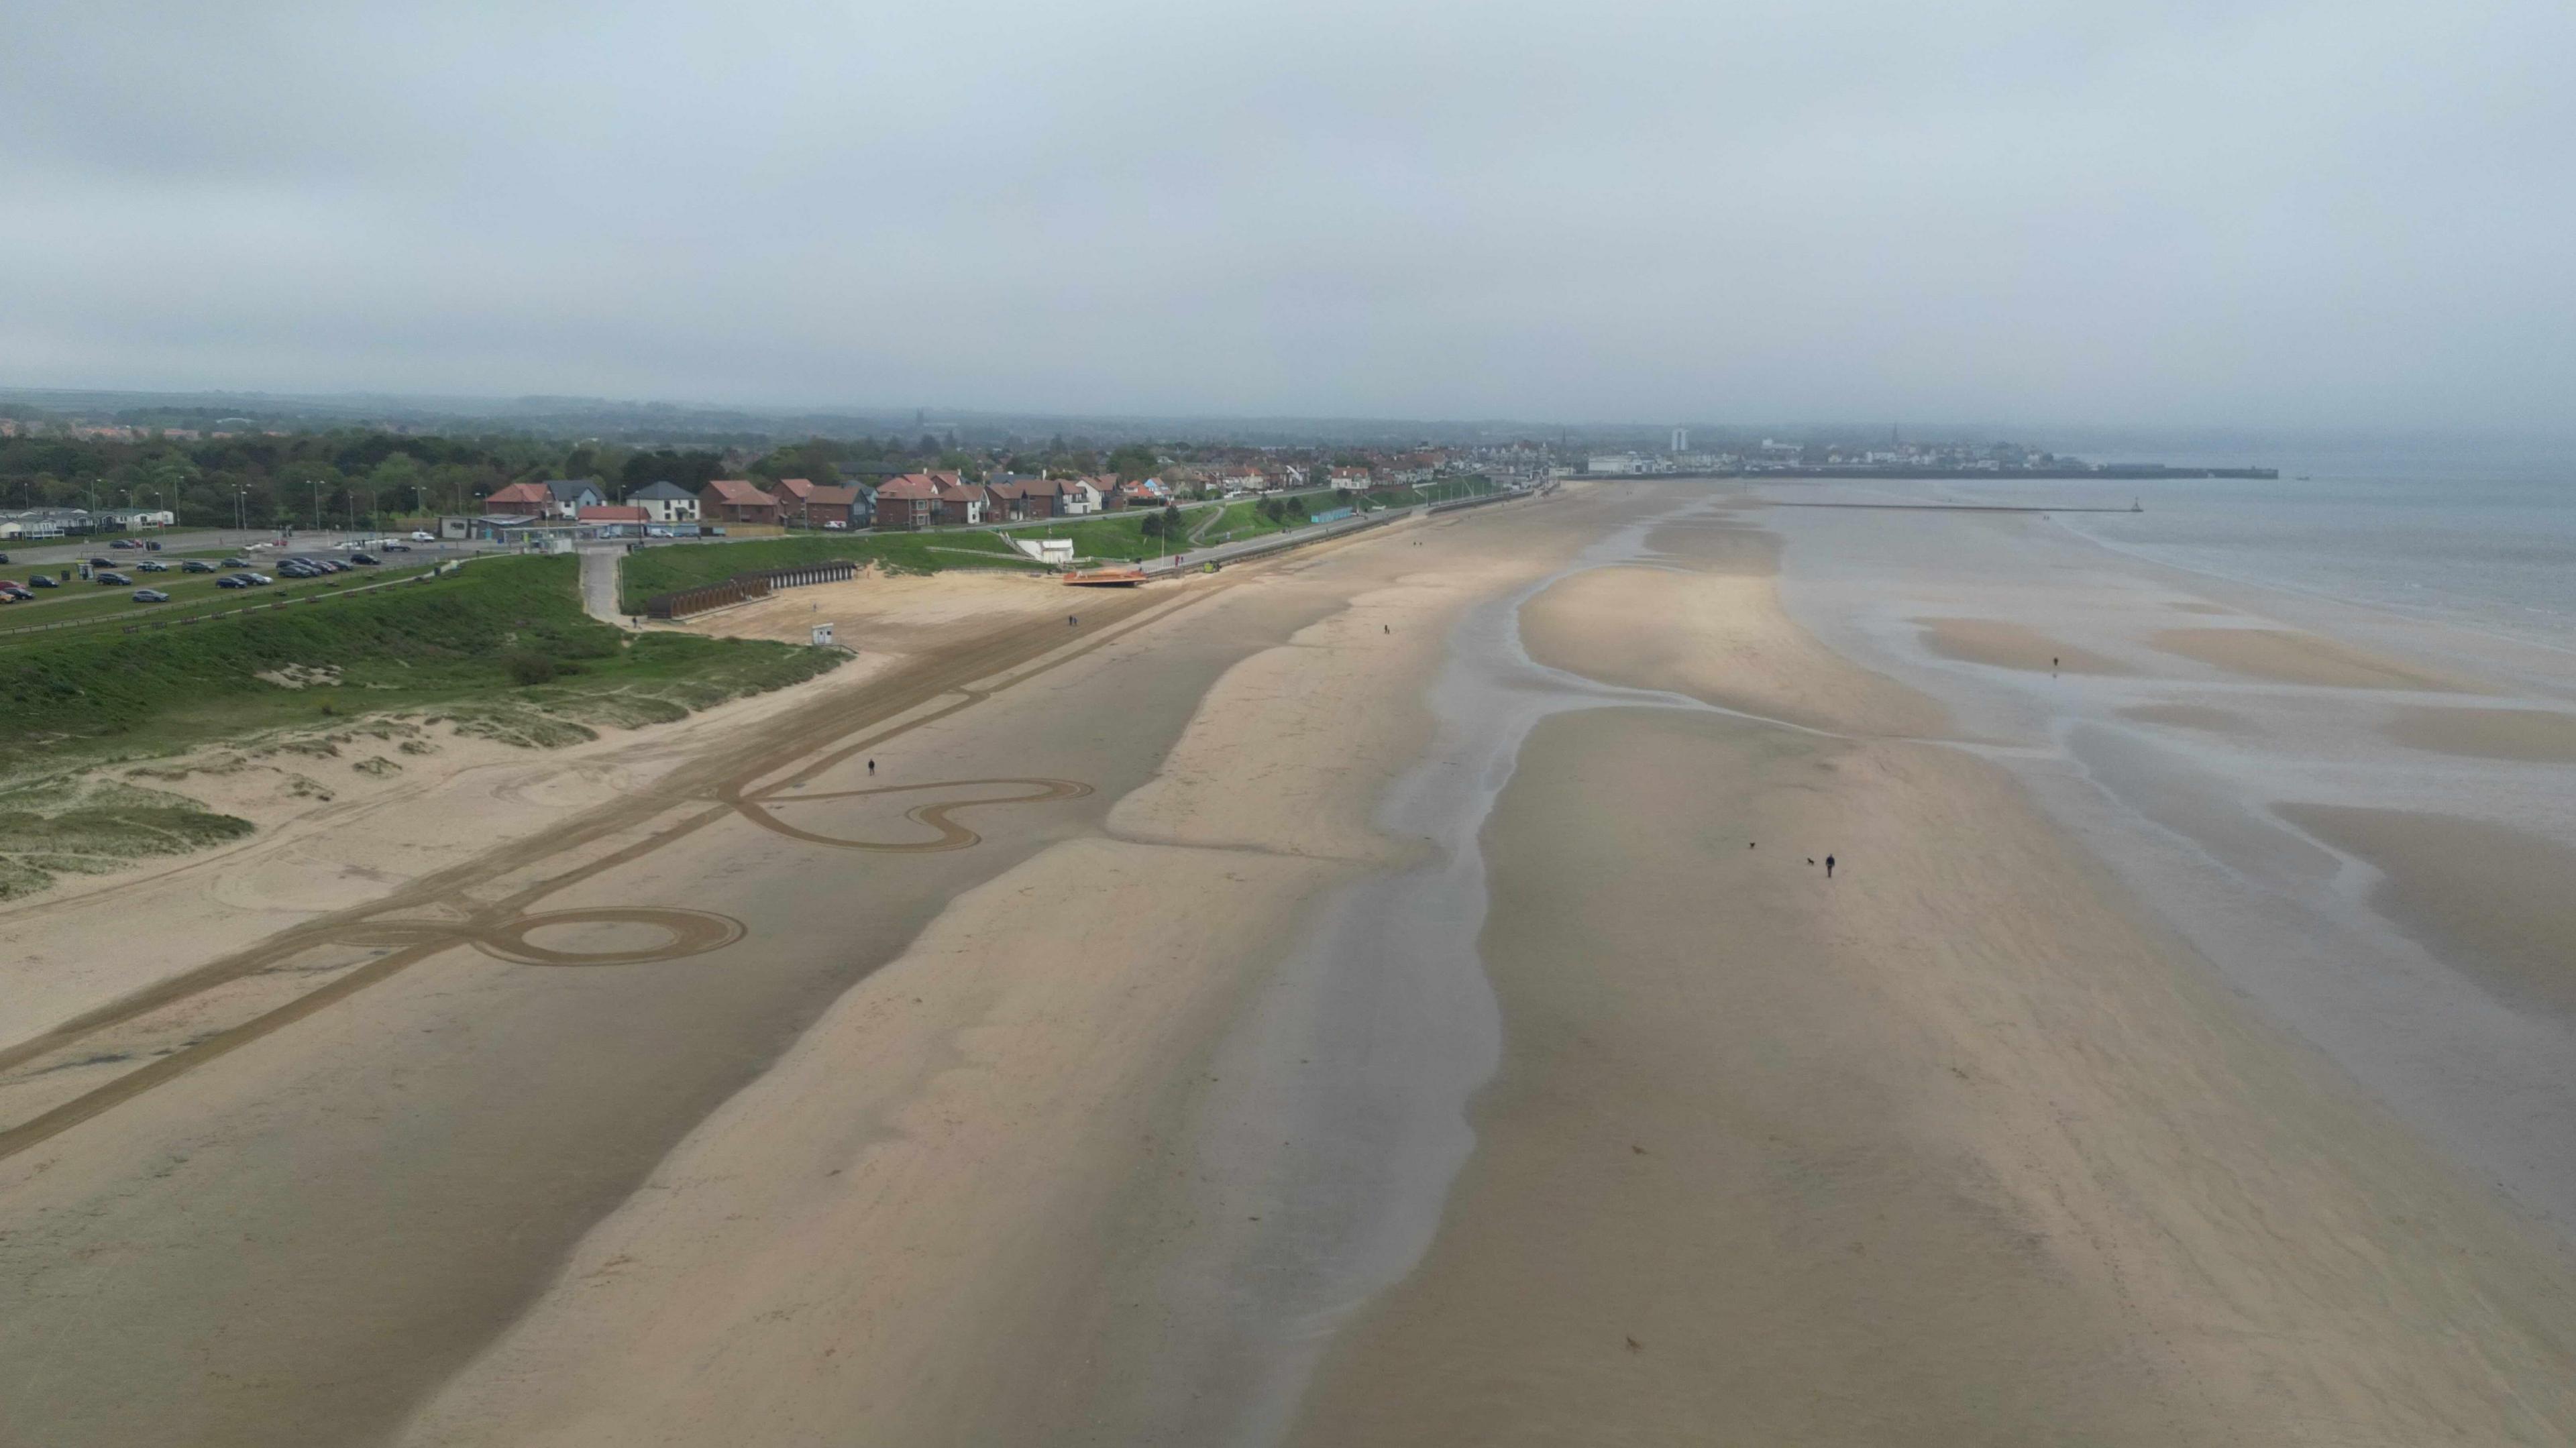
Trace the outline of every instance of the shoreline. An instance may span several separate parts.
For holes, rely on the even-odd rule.
[[[1767,513],[1739,489],[1581,486],[1531,509],[1478,508],[1297,553],[1068,638],[1040,629],[997,672],[929,678],[899,715],[827,706],[689,759],[571,855],[522,859],[426,905],[466,920],[546,900],[507,950],[455,950],[0,1163],[0,1283],[47,1308],[0,1328],[0,1351],[50,1372],[52,1440],[732,1441],[1397,1443],[1746,1435],[1818,1443],[2013,1435],[2154,1443],[2305,1435],[2326,1419],[2355,1442],[2548,1436],[2576,1426],[2576,1394],[2551,1377],[2576,1335],[2576,1253],[2487,1170],[2575,1037],[2532,960],[2510,1005],[2437,968],[2379,915],[2400,906],[2453,947],[2558,939],[2513,888],[2458,918],[2403,812],[2433,799],[2533,825],[2575,716],[2160,583],[1994,515],[1903,526],[1856,512]],[[973,602],[925,585],[904,616],[924,649],[992,632]],[[2370,868],[2292,828],[2300,802],[2381,810],[2330,817],[2415,892],[2374,895]],[[639,954],[637,909],[722,914],[738,934]],[[813,590],[732,624],[792,636],[836,598]],[[209,1218],[300,1224],[226,1255],[194,1225]],[[358,941],[281,968],[364,968]],[[2392,1065],[2353,1052],[2401,1038],[2424,1048]],[[2545,1141],[2500,1174],[2549,1179]],[[621,964],[552,971],[545,951]]]

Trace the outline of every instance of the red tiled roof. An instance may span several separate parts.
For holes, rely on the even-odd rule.
[[[935,499],[940,485],[939,478],[944,477],[953,479],[954,475],[908,474],[891,479],[880,486],[877,495],[880,500],[914,500]]]
[[[775,488],[778,493],[801,499],[808,498],[815,489],[816,485],[806,478],[788,478],[779,480]]]
[[[521,482],[504,486],[489,495],[486,502],[550,502],[551,494],[541,483]]]
[[[717,502],[738,505],[775,505],[776,499],[747,480],[710,480],[701,496],[712,495]]]

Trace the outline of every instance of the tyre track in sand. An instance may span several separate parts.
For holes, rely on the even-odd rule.
[[[814,800],[910,790],[1025,783],[1037,791],[1021,796],[933,801],[906,813],[940,835],[924,845],[839,839],[786,824],[768,811],[797,786],[864,752],[1108,645],[1234,585],[1213,580],[1178,597],[1142,592],[1090,605],[1074,643],[1013,620],[978,641],[908,663],[847,696],[822,698],[755,725],[652,784],[520,841],[426,876],[365,905],[326,914],[0,1050],[0,1073],[78,1049],[85,1041],[267,971],[293,968],[295,957],[323,947],[391,949],[282,1004],[190,1042],[0,1132],[2,1161],[452,948],[471,947],[513,963],[540,966],[637,964],[703,954],[741,938],[745,927],[730,918],[654,905],[548,912],[533,909],[546,898],[641,858],[737,813],[781,834],[830,847],[899,852],[963,849],[982,837],[949,818],[949,812],[984,805],[1051,802],[1089,794],[1090,786],[1072,781],[1024,779],[965,781],[797,796]],[[529,935],[547,927],[620,924],[658,929],[669,937],[664,945],[606,952],[567,951],[534,943]],[[678,810],[680,817],[621,849],[574,864],[584,850]],[[494,900],[477,891],[561,857],[568,864]]]

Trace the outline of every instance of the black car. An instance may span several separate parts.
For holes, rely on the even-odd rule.
[[[145,541],[141,546],[147,550],[155,552],[162,551],[163,545],[157,541]]]
[[[0,552],[0,565],[4,565],[10,563],[10,558],[8,554],[4,552]]]
[[[200,559],[189,559],[182,562],[180,566],[183,571],[190,573],[211,573],[216,571],[215,565]]]
[[[92,568],[111,568],[115,566],[116,561],[108,557],[92,557],[87,561]]]
[[[223,560],[221,566],[227,568],[246,568],[251,567],[249,559],[238,556],[232,556]]]
[[[33,587],[54,588],[61,586],[55,578],[40,573],[31,575],[28,581]]]
[[[397,541],[383,545],[382,552],[406,552],[415,551],[410,544]],[[0,555],[0,562],[5,562],[5,555]]]
[[[134,540],[120,538],[111,541],[110,547],[116,549],[133,549],[140,545]]]
[[[94,575],[93,581],[99,585],[118,586],[131,586],[132,579],[121,573],[113,571],[101,571]]]
[[[358,565],[375,566],[381,564],[379,559],[365,552],[357,552],[352,555],[349,562]]]
[[[136,589],[132,596],[134,602],[148,604],[170,602],[172,597],[165,592],[150,588]]]
[[[250,583],[244,578],[238,575],[228,575],[216,579],[216,586],[223,589],[241,589],[251,587]]]

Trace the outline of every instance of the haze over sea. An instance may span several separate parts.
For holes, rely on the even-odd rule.
[[[2278,480],[2213,479],[2147,482],[2001,481],[1935,485],[1940,496],[1961,500],[2121,507],[2140,500],[2144,513],[2062,514],[2059,520],[2083,536],[2151,561],[2254,584],[2285,588],[2488,630],[2555,647],[2576,647],[2576,450],[2564,443],[2450,440],[2435,442],[2322,442],[2230,452],[2178,442],[2108,451],[2070,447],[2065,450],[2099,461],[2150,460],[2193,465],[2278,467]]]

